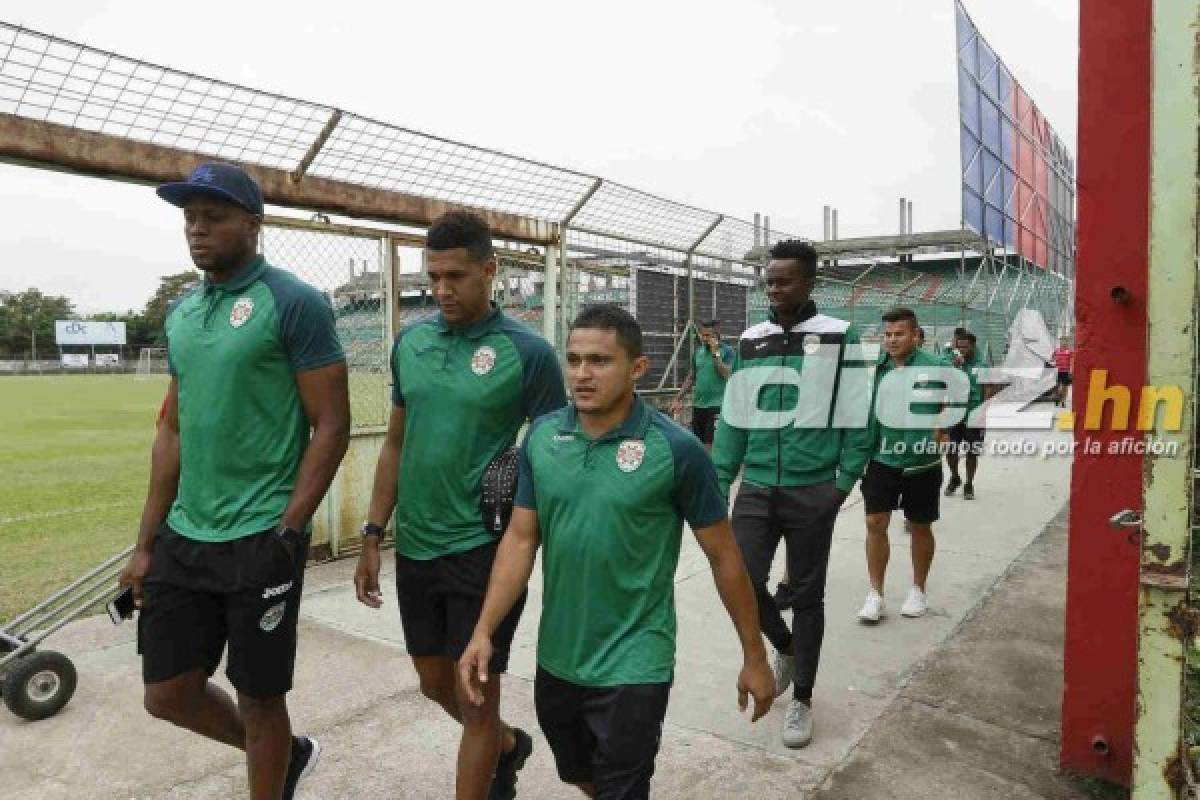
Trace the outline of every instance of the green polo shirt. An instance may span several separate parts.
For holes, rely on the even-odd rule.
[[[277,526],[294,489],[296,475],[310,437],[310,425],[299,396],[294,374],[345,361],[329,303],[318,290],[259,257],[225,284],[205,282],[173,304],[165,320],[169,370],[177,381],[180,431],[180,471],[177,494],[166,520],[172,529],[185,537],[211,542],[229,541]]]
[[[879,403],[903,404],[903,410],[913,415],[914,424],[923,424],[942,409],[945,383],[934,380],[933,369],[944,369],[947,365],[943,360],[917,347],[909,357],[904,368],[916,371],[915,397],[907,393],[901,397],[890,397],[880,394],[879,387],[886,376],[898,368],[893,359],[883,350],[875,373],[873,398],[870,417],[870,426],[873,444],[872,460],[891,467],[902,469],[905,474],[913,474],[939,467],[941,459],[934,427],[910,428],[895,428],[885,425],[879,418]],[[930,398],[923,402],[923,397]]]
[[[553,347],[529,327],[509,317],[494,305],[486,317],[471,327],[452,329],[440,313],[404,328],[394,341],[391,358],[394,404],[406,411],[395,520],[397,552],[410,559],[427,560],[474,549],[495,540],[484,526],[480,509],[482,475],[488,463],[515,443],[523,423],[566,405],[565,383]]]
[[[695,377],[693,404],[694,408],[719,408],[722,404],[727,379],[718,372],[711,351],[702,342],[693,355],[693,373]],[[734,348],[721,341],[719,348],[721,361],[728,366],[732,366],[735,356]]]
[[[674,667],[676,626],[674,584],[684,520],[696,531],[725,519],[727,511],[714,468],[700,440],[637,398],[629,418],[617,428],[594,441],[585,435],[572,405],[536,421],[522,446],[515,504],[537,512],[543,547],[543,605],[538,643],[538,665],[558,678],[586,687],[670,682]]]

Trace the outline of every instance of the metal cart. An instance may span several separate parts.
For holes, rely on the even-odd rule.
[[[57,592],[27,612],[0,627],[0,692],[6,705],[14,714],[28,720],[39,720],[54,715],[69,702],[77,686],[77,672],[71,660],[59,652],[36,649],[44,640],[71,622],[107,602],[119,592],[114,581],[132,551],[132,546],[101,564],[73,583]]]

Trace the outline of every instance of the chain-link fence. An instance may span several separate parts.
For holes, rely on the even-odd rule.
[[[789,236],[713,211],[682,204],[605,179],[370,119],[344,110],[253,89],[152,64],[0,22],[0,154],[32,162],[147,180],[181,164],[181,153],[245,163],[260,177],[269,202],[375,217],[420,231],[448,206],[472,207],[488,213],[502,251],[498,299],[514,314],[539,327],[561,349],[564,326],[584,304],[604,300],[623,303],[643,320],[654,367],[645,388],[677,386],[691,355],[690,329],[706,316],[720,317],[727,336],[764,313],[761,288],[755,288],[768,246]],[[1009,254],[998,259],[983,241],[965,244],[956,264],[930,264],[895,255],[863,262],[834,258],[824,263],[816,297],[824,312],[850,319],[873,336],[883,309],[900,303],[916,307],[932,341],[944,341],[959,324],[975,330],[992,361],[1001,359],[1009,320],[1023,306],[1039,308],[1053,332],[1069,317],[1069,285]],[[419,260],[395,273],[397,286],[385,287],[383,262],[398,254],[380,238],[279,228],[264,234],[264,250],[326,292],[337,312],[358,390],[354,397],[356,425],[378,425],[385,419],[386,347],[380,340],[389,325],[385,289],[397,299],[393,324],[431,311],[432,302],[420,276]],[[134,153],[162,168],[120,163],[120,153]],[[87,161],[100,145],[109,145],[103,163]]]
[[[261,251],[270,264],[292,272],[321,291],[328,299],[334,313],[337,333],[346,355],[349,372],[351,413],[354,427],[360,429],[385,425],[388,419],[390,374],[388,369],[387,280],[383,256],[384,240],[380,237],[301,225],[284,219],[270,218],[262,228]]]

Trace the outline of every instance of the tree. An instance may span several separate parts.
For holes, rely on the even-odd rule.
[[[168,309],[174,301],[199,284],[201,280],[201,274],[195,270],[162,277],[158,288],[146,305],[142,315],[143,330],[152,338],[152,345],[165,346],[165,333],[163,329]]]
[[[74,318],[75,314],[71,301],[67,297],[45,295],[34,287],[18,293],[0,292],[0,351],[15,357],[20,357],[33,350],[35,341],[38,353],[53,354],[55,345],[54,320]]]

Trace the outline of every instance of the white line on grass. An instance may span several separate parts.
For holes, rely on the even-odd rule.
[[[128,501],[118,501],[109,503],[79,508],[42,512],[36,512],[10,517],[0,517],[0,525],[15,524],[38,519],[52,518],[109,509],[121,506],[128,505]]]

